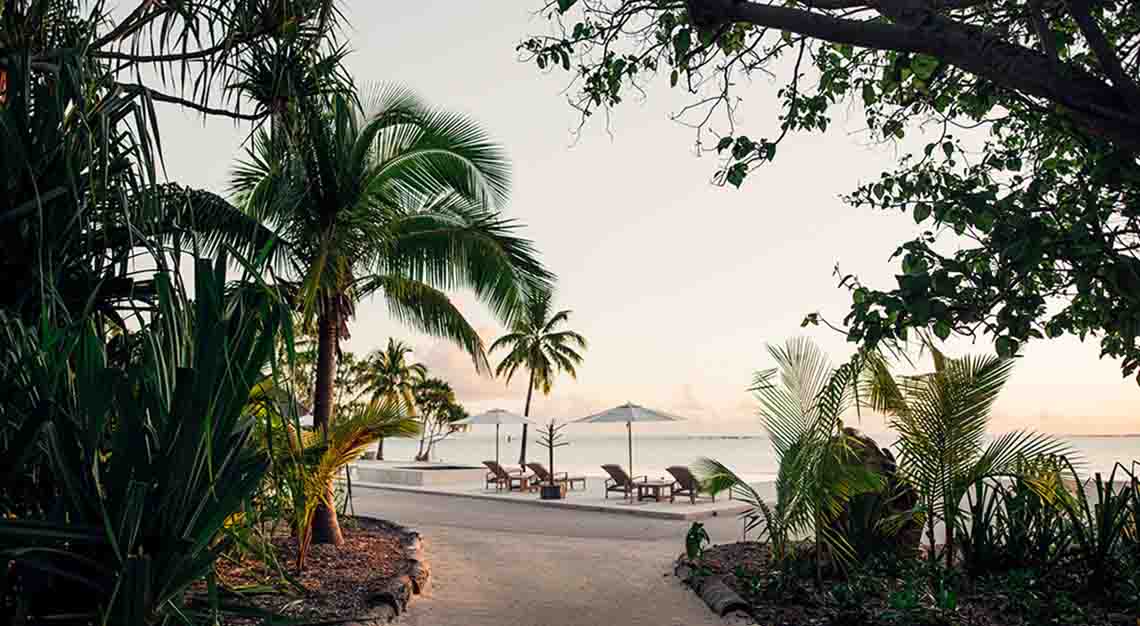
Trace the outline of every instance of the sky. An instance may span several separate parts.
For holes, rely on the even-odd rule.
[[[591,342],[576,380],[560,378],[549,398],[536,393],[531,415],[542,418],[572,419],[628,401],[677,413],[691,420],[678,428],[707,432],[756,431],[756,404],[746,390],[754,371],[772,366],[764,345],[807,333],[839,364],[854,351],[841,335],[823,328],[799,328],[805,314],[818,311],[831,320],[843,319],[850,295],[836,286],[835,267],[858,275],[865,284],[890,287],[897,265],[888,258],[897,245],[916,234],[911,217],[849,207],[839,197],[890,167],[900,154],[897,147],[870,144],[853,112],[825,135],[796,136],[783,143],[775,163],[751,174],[740,191],[711,184],[716,158],[696,155],[694,131],[669,119],[687,100],[659,83],[644,99],[625,102],[606,123],[599,115],[578,134],[579,115],[566,104],[566,73],[545,74],[519,60],[514,47],[527,35],[547,31],[546,19],[531,14],[541,3],[535,0],[381,2],[350,0],[344,3],[350,55],[346,66],[359,85],[395,82],[413,88],[432,104],[471,115],[506,149],[513,162],[512,200],[503,212],[526,224],[524,235],[534,241],[548,267],[558,275],[556,306],[573,310],[569,325]],[[1140,387],[1120,374],[1118,362],[1098,359],[1097,342],[1068,338],[1029,345],[995,410],[994,429],[1030,428],[1055,433],[1098,434],[1140,432]],[[498,407],[522,412],[526,380],[510,384],[475,374],[471,359],[449,344],[415,333],[389,319],[379,298],[358,306],[347,349],[360,354],[383,346],[391,335],[413,344],[416,358],[451,383],[469,412]],[[173,181],[222,193],[248,129],[164,106],[160,112],[167,173]],[[760,80],[739,88],[741,128],[755,138],[777,134],[776,83]],[[467,293],[455,299],[488,344],[503,332],[491,314]],[[992,351],[989,341],[955,341],[946,348],[952,353]]]

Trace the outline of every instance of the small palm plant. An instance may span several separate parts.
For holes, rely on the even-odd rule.
[[[822,576],[823,550],[839,565],[846,566],[855,558],[850,542],[831,525],[853,496],[878,491],[885,486],[882,477],[858,463],[858,448],[862,443],[846,434],[839,416],[854,404],[855,383],[865,358],[861,354],[834,371],[825,356],[814,343],[805,338],[796,338],[779,347],[767,347],[778,367],[757,373],[751,388],[761,405],[760,416],[779,460],[776,503],[772,507],[749,485],[724,465],[712,459],[701,459],[696,468],[713,490],[731,489],[735,497],[752,505],[753,510],[747,514],[746,533],[759,527],[770,543],[774,560],[787,564],[796,537],[811,534],[815,538],[817,583]]]
[[[899,434],[900,471],[917,489],[921,505],[926,513],[927,534],[932,560],[935,556],[935,523],[943,521],[946,531],[945,551],[947,566],[953,566],[955,553],[955,529],[959,522],[961,503],[973,485],[987,480],[1020,476],[1019,469],[1046,457],[1073,456],[1073,451],[1067,444],[1049,436],[1027,431],[1015,431],[986,442],[992,407],[1012,371],[1013,360],[989,355],[949,358],[927,341],[935,366],[934,372],[911,376],[893,376],[885,359],[878,357],[869,358],[860,386],[864,404],[889,416],[891,425]]]
[[[566,424],[559,425],[552,420],[541,429],[538,443],[541,447],[546,448],[548,452],[549,468],[549,474],[548,485],[553,487],[555,484],[555,466],[554,462],[555,454],[555,449],[569,445],[561,431],[565,428]]]
[[[360,457],[369,445],[381,437],[412,437],[419,433],[420,424],[395,400],[373,400],[366,403],[354,403],[345,407],[328,432],[327,440],[319,430],[300,429],[295,413],[287,403],[277,402],[283,395],[276,393],[271,378],[259,383],[252,393],[248,412],[259,417],[258,424],[265,424],[260,444],[271,457],[271,474],[275,488],[287,496],[291,526],[296,533],[299,546],[296,565],[298,572],[304,568],[313,532],[312,522],[319,506],[335,509],[333,481],[351,463]]]

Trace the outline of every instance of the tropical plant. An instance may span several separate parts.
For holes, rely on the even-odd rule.
[[[258,401],[249,407],[261,416],[259,444],[271,458],[270,487],[286,498],[286,507],[273,510],[273,514],[285,517],[296,534],[298,545],[296,568],[299,572],[304,568],[313,533],[313,518],[319,507],[335,509],[334,480],[379,437],[412,437],[419,433],[420,425],[397,401],[386,399],[348,405],[338,415],[326,437],[321,432],[302,428],[296,414],[287,403],[280,402],[283,396],[272,392],[272,378],[263,382]]]
[[[993,336],[999,356],[1012,356],[1028,340],[1065,336],[1098,337],[1102,354],[1117,358],[1126,376],[1140,368],[1140,336],[1133,327],[1140,312],[1140,268],[1134,255],[1138,226],[1130,199],[1140,195],[1140,23],[1135,19],[1134,2],[1089,0],[1055,3],[1031,0],[995,4],[979,0],[691,0],[668,2],[621,0],[537,0],[531,4],[549,18],[518,46],[525,58],[543,71],[566,72],[571,104],[587,119],[611,118],[593,113],[643,98],[655,79],[682,93],[678,119],[695,127],[697,153],[716,154],[716,182],[738,186],[788,150],[780,144],[837,128],[855,107],[871,140],[900,145],[897,165],[864,182],[845,200],[858,208],[909,214],[921,225],[915,238],[891,246],[899,280],[877,289],[846,275],[840,283],[852,292],[845,324],[848,338],[871,350],[882,340],[903,340],[916,329]],[[777,80],[778,113],[769,116],[768,129],[745,128],[743,94],[757,76]]]
[[[958,522],[957,535],[960,539],[963,569],[974,578],[987,574],[1003,573],[1020,568],[1029,568],[1042,575],[1047,575],[1069,555],[1074,537],[1072,525],[1060,502],[1066,495],[1056,489],[1045,488],[1036,471],[1007,481],[997,480],[978,481],[967,491],[965,515]]]
[[[916,488],[925,513],[931,559],[936,557],[935,523],[944,523],[946,564],[953,567],[956,550],[955,533],[959,525],[961,504],[969,489],[978,482],[1002,477],[1015,478],[1023,474],[1022,469],[1046,458],[1073,455],[1068,445],[1050,436],[1024,431],[1013,431],[987,442],[987,431],[992,407],[1012,370],[1012,359],[990,356],[946,357],[934,344],[927,343],[936,369],[928,374],[893,377],[885,358],[870,358],[861,383],[861,398],[867,406],[890,416],[890,424],[899,434],[898,444],[900,471]]]
[[[309,323],[315,320],[318,343],[314,421],[324,431],[332,422],[333,383],[340,340],[348,336],[348,320],[359,300],[380,292],[394,317],[424,332],[453,340],[470,353],[478,370],[488,368],[481,338],[441,289],[468,287],[506,321],[525,291],[540,286],[549,276],[536,259],[530,243],[513,235],[519,225],[500,216],[493,207],[507,198],[508,166],[502,151],[469,118],[428,108],[407,90],[392,88],[377,92],[368,113],[343,94],[327,98],[324,110],[305,115],[290,133],[258,133],[247,157],[233,172],[232,188],[247,216],[245,223],[235,219],[209,227],[213,241],[265,250],[278,280],[296,285],[296,300]],[[333,511],[318,510],[315,541],[341,543]]]
[[[1091,479],[1082,480],[1075,469],[1069,466],[1069,472],[1076,487],[1075,495],[1061,499],[1061,505],[1071,520],[1074,534],[1073,542],[1082,561],[1089,569],[1091,576],[1089,582],[1091,588],[1098,589],[1106,588],[1114,582],[1113,577],[1122,562],[1134,556],[1121,554],[1121,546],[1129,540],[1129,534],[1136,531],[1128,526],[1134,519],[1139,495],[1135,485],[1136,476],[1121,464],[1117,462],[1106,480],[1099,471]],[[1121,480],[1117,479],[1118,470],[1122,476]],[[1090,484],[1096,493],[1090,493]]]
[[[492,353],[501,348],[508,352],[496,367],[495,372],[497,376],[505,375],[508,385],[518,368],[523,367],[530,371],[523,417],[529,416],[533,390],[540,389],[545,396],[550,393],[557,373],[564,372],[576,379],[576,368],[584,359],[579,351],[587,349],[587,341],[582,335],[571,330],[558,330],[569,321],[571,310],[562,310],[552,314],[551,310],[553,295],[551,291],[532,291],[521,305],[509,332],[496,340],[489,349]],[[527,447],[528,425],[523,423],[519,465],[525,467]]]
[[[422,425],[419,449],[415,459],[419,461],[429,461],[435,445],[463,428],[454,423],[465,418],[469,415],[457,401],[453,390],[449,383],[437,378],[428,378],[416,383],[413,392],[416,404],[419,410]]]
[[[16,623],[61,619],[137,626],[217,619],[218,602],[187,602],[190,584],[211,576],[215,558],[230,545],[223,526],[254,492],[266,471],[268,458],[248,443],[253,423],[242,413],[251,389],[271,357],[277,333],[288,332],[289,313],[272,292],[251,289],[240,297],[226,293],[226,256],[213,263],[197,260],[193,286],[195,301],[189,301],[181,288],[181,277],[167,271],[155,274],[156,309],[130,337],[137,347],[125,363],[115,364],[93,319],[66,328],[45,323],[32,328],[4,314],[4,329],[14,342],[6,345],[0,363],[8,392],[0,406],[5,477],[31,475],[29,484],[52,499],[37,506],[20,492],[0,515],[0,559],[9,564],[0,606],[14,607]]]
[[[567,424],[558,424],[552,420],[547,424],[541,428],[538,444],[548,450],[548,485],[553,487],[556,484],[555,479],[556,475],[555,462],[555,449],[568,446],[569,442],[565,441],[565,435],[561,432]]]
[[[849,566],[855,557],[849,541],[831,525],[855,495],[881,491],[885,485],[882,477],[861,464],[858,451],[863,444],[844,430],[841,415],[855,403],[855,383],[865,357],[859,355],[834,371],[821,350],[807,338],[795,338],[781,347],[767,346],[778,367],[757,373],[752,388],[761,406],[760,416],[779,461],[776,485],[777,498],[774,506],[765,503],[756,490],[723,464],[711,459],[700,459],[697,470],[714,490],[732,489],[733,496],[753,506],[746,514],[746,533],[759,527],[771,543],[774,560],[786,564],[792,555],[792,540],[809,533],[815,538],[817,583],[821,576],[824,549],[840,567]]]
[[[704,551],[704,546],[710,542],[710,538],[707,531],[702,523],[693,521],[686,535],[686,555],[689,560],[696,560],[700,558]]]
[[[386,348],[382,351],[378,350],[370,354],[365,361],[362,376],[365,382],[364,393],[370,393],[373,399],[380,398],[391,399],[403,402],[408,411],[414,413],[416,405],[413,391],[416,384],[427,378],[427,368],[421,363],[410,363],[407,357],[414,351],[411,347],[401,341],[389,338]],[[383,437],[378,441],[376,458],[383,461]]]
[[[0,309],[14,312],[30,323],[37,323],[44,308],[60,320],[94,316],[99,324],[123,325],[123,315],[152,306],[157,293],[148,271],[132,269],[138,256],[153,256],[160,239],[166,243],[193,225],[192,215],[213,195],[158,182],[162,146],[154,102],[176,103],[204,114],[260,122],[292,98],[336,89],[346,80],[339,68],[340,53],[330,48],[339,17],[330,0],[282,3],[211,0],[186,4],[138,1],[130,11],[111,12],[104,0],[35,2],[7,0],[0,4],[0,179],[6,191],[0,199]],[[249,74],[253,60],[262,60],[263,76]]]

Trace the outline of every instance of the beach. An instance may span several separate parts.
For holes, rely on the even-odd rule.
[[[767,437],[758,432],[640,434],[635,431],[633,441],[634,473],[653,477],[664,476],[666,467],[673,465],[691,465],[701,457],[709,457],[725,463],[748,482],[765,482],[774,480],[778,467],[776,456]],[[574,425],[565,431],[570,445],[556,451],[555,462],[557,470],[593,477],[604,477],[601,464],[612,463],[628,465],[628,443],[624,432],[603,433],[591,432],[590,426]],[[1103,472],[1106,476],[1118,461],[1129,467],[1133,459],[1140,459],[1140,436],[1107,437],[1067,436],[1057,436],[1068,442],[1084,460],[1083,473]],[[437,445],[432,461],[480,466],[482,461],[495,458],[494,428],[479,426],[470,431],[455,434]],[[517,463],[519,452],[519,427],[502,427],[500,439],[500,460],[504,466]],[[392,460],[409,460],[414,457],[419,440],[393,439],[385,442],[385,457]],[[547,462],[548,452],[539,445],[532,429],[528,446],[528,461]],[[882,446],[889,446],[896,437],[889,433],[869,433]]]

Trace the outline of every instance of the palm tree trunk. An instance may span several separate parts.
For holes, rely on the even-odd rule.
[[[947,519],[945,523],[945,530],[946,538],[945,545],[947,565],[947,569],[953,569],[955,558],[954,524],[956,523],[956,519]]]
[[[526,458],[528,431],[528,424],[524,423],[523,425],[519,466],[525,468],[526,466]],[[529,413],[533,392],[535,375],[533,370],[531,370],[529,379],[528,390],[524,412],[524,417],[529,417]]]
[[[314,426],[320,429],[327,443],[329,426],[333,417],[333,383],[335,376],[340,323],[338,306],[339,302],[335,296],[326,297],[318,321],[318,359],[316,377],[314,408]],[[317,505],[313,520],[312,543],[341,545],[344,540],[339,524],[335,507],[328,506],[323,502]],[[326,490],[327,499],[332,502],[333,484],[330,482]]]
[[[378,441],[377,447],[376,460],[383,461],[384,459],[384,438],[380,437]]]

